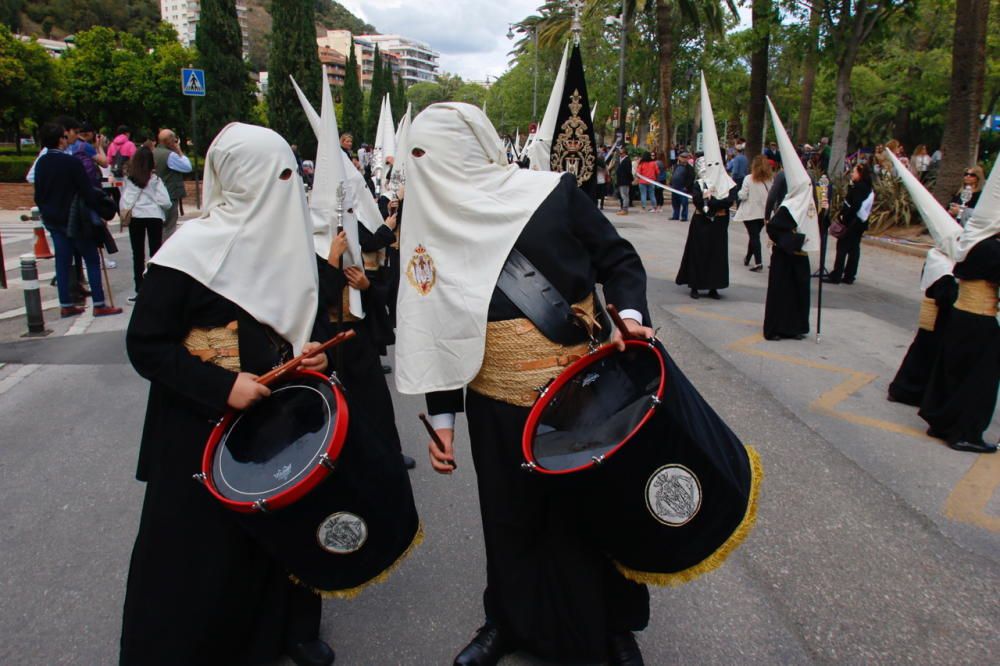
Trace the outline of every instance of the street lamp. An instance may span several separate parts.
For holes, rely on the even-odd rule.
[[[625,128],[625,73],[626,51],[627,2],[623,0],[620,18],[616,17],[608,17],[605,21],[605,25],[619,24],[621,30],[619,50],[619,71],[618,94],[619,122],[616,131],[616,142],[624,146]]]
[[[537,27],[533,26],[529,27],[522,26],[518,26],[518,32],[531,32],[533,39],[534,56],[533,71],[533,85],[532,108],[532,120],[537,120],[537,100],[538,78],[538,36]],[[509,24],[509,29],[506,37],[510,40],[514,39],[515,33],[513,29],[514,24]]]

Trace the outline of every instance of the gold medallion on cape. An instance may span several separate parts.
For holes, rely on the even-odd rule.
[[[433,260],[422,245],[417,245],[414,251],[414,255],[410,259],[406,268],[406,275],[409,282],[420,294],[425,296],[430,293],[436,282],[436,271]]]
[[[581,97],[578,90],[574,89],[569,106],[571,113],[570,117],[561,125],[559,134],[553,147],[551,159],[551,167],[553,171],[572,173],[576,178],[577,183],[580,187],[592,177],[595,164],[595,154],[585,121],[579,117],[579,113],[582,108]]]

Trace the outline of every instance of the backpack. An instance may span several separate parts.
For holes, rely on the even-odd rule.
[[[125,177],[125,167],[129,159],[129,158],[123,155],[119,150],[113,157],[110,169],[113,176],[120,179]]]

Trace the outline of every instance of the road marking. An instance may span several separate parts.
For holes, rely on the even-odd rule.
[[[0,312],[0,321],[12,319],[26,315],[26,308],[22,307],[11,310]],[[42,309],[47,310],[59,306],[59,301],[58,298],[45,301],[42,304]]]
[[[2,395],[11,389],[21,381],[31,374],[35,370],[41,366],[35,364],[29,364],[21,366],[10,375],[0,381],[0,395]]]
[[[951,519],[970,524],[994,532],[1000,532],[1000,516],[987,513],[986,508],[993,495],[1000,489],[1000,454],[979,454],[967,473],[959,482],[947,499],[944,506],[944,515]]]

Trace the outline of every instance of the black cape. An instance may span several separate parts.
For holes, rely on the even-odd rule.
[[[694,187],[692,204],[695,212],[691,219],[683,255],[676,279],[676,285],[687,285],[692,289],[702,290],[727,288],[729,284],[728,241],[729,209],[733,202],[733,196],[731,192],[723,199],[711,198],[708,203],[709,213],[704,213],[704,200],[699,187]],[[724,215],[715,216],[717,211],[725,211]]]
[[[801,251],[805,240],[804,235],[795,231],[797,225],[787,209],[782,207],[773,216],[766,226],[768,236],[774,243],[769,271],[763,328],[763,333],[766,338],[781,337],[789,338],[809,334],[810,287],[810,266],[808,257]]]
[[[279,657],[290,643],[315,639],[318,635],[321,606],[319,597],[289,582],[286,572],[241,529],[231,514],[191,477],[201,470],[201,458],[214,421],[223,414],[236,374],[192,356],[181,343],[193,327],[218,327],[237,320],[242,369],[261,375],[290,354],[290,348],[277,334],[255,321],[249,314],[184,273],[168,268],[150,265],[125,338],[131,363],[151,384],[136,477],[147,483],[138,533],[131,558],[123,616],[120,663],[142,665],[254,663]]]
[[[953,276],[947,275],[942,277],[929,287],[925,293],[926,297],[934,300],[937,306],[937,314],[932,332],[920,327],[888,389],[889,397],[897,402],[920,407],[933,366],[940,350],[943,337],[949,321],[958,287]]]
[[[969,313],[956,307],[952,312],[941,342],[941,350],[934,364],[919,413],[929,425],[929,433],[950,443],[961,441],[980,442],[993,417],[1000,380],[1000,329],[996,317]],[[977,244],[968,254],[966,260],[955,266],[954,276],[960,280],[985,280],[1000,284],[1000,237],[993,237]]]

